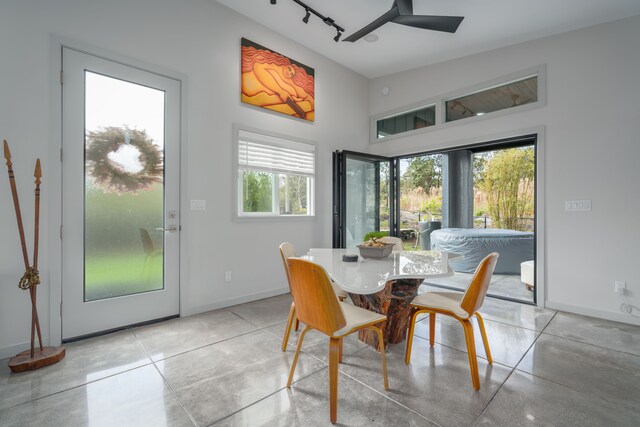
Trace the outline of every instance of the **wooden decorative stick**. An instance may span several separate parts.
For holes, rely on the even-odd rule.
[[[19,201],[15,182],[15,178],[12,166],[11,158],[11,154],[9,149],[8,142],[4,139],[4,156],[6,160],[6,164],[8,168],[8,172],[11,190],[17,219],[22,251],[25,267],[25,269],[29,270],[29,262],[25,238],[23,224],[21,214]]]
[[[23,289],[28,289],[30,294],[32,306],[31,344],[30,352],[32,359],[35,354],[35,331],[37,328],[40,347],[42,351],[42,341],[36,303],[36,291],[35,287],[39,282],[37,270],[30,267],[23,224],[19,201],[11,159],[11,153],[9,149],[8,142],[4,139],[4,157],[5,157],[16,215],[25,269],[25,274],[21,280],[19,286]],[[37,178],[37,197],[39,200],[39,178]]]
[[[40,162],[40,159],[37,159],[34,174],[36,187],[35,188],[35,208],[34,231],[34,244],[33,265],[33,269],[37,275],[38,273],[38,263],[39,241],[39,227],[40,205],[40,187],[42,174]],[[37,311],[36,298],[37,289],[35,283],[30,289],[32,297],[32,320],[37,331],[40,350],[43,350],[42,338],[38,315]],[[32,351],[33,349],[33,326],[32,324]]]
[[[30,267],[17,190],[8,142],[4,140],[4,154],[6,161],[18,226],[25,269],[25,272],[19,281],[18,288],[25,290],[29,290],[32,306],[31,341],[30,350],[24,351],[9,360],[8,365],[12,372],[22,372],[41,368],[58,362],[64,358],[66,349],[62,346],[55,347],[49,346],[43,347],[42,338],[36,303],[37,287],[40,283],[38,268],[40,199],[40,188],[42,173],[39,159],[37,160],[34,173],[36,186],[35,191],[35,210],[33,266]],[[39,351],[35,353],[35,333],[37,329],[39,344]]]

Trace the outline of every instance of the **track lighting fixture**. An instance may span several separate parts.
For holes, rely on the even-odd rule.
[[[337,33],[334,39],[337,43],[339,41],[345,29],[338,25],[331,17],[325,16],[320,13],[314,9],[310,7],[301,0],[291,0],[295,3],[302,7],[305,11],[305,16],[301,19],[306,25],[310,19],[311,13],[317,17],[325,23],[326,25],[334,27],[336,29]],[[270,0],[271,5],[276,5],[277,0]]]

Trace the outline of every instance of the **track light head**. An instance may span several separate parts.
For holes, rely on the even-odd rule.
[[[306,14],[302,20],[306,25],[309,21],[310,15],[310,13],[309,9],[305,9],[306,10]]]
[[[270,0],[270,4],[272,5],[276,5],[277,4],[277,0]]]
[[[335,42],[339,42],[341,35],[342,37],[342,32],[339,30],[337,30],[337,34],[334,38],[334,39]]]

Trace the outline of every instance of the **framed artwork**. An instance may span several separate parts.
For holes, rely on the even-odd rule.
[[[315,86],[314,69],[242,37],[241,42],[242,76],[241,81],[241,98],[242,102],[313,122],[315,117],[314,98]]]

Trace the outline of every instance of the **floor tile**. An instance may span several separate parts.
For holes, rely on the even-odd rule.
[[[519,365],[517,369],[566,386],[578,391],[631,408],[637,408],[640,394],[640,357],[633,355],[561,338],[543,333]]]
[[[473,389],[467,354],[460,351],[436,344],[433,348],[429,348],[427,341],[416,336],[410,365],[404,364],[404,345],[390,346],[387,352],[390,390],[384,391],[382,377],[380,370],[380,357],[378,352],[372,349],[365,349],[351,356],[344,358],[340,370],[417,412],[432,421],[443,426],[457,426],[470,425],[482,411],[510,372],[508,368],[498,364],[489,365],[482,359],[478,359],[481,388],[478,392]]]
[[[483,315],[486,320],[491,320],[511,325],[539,331],[543,330],[553,318],[557,311],[531,305],[518,303],[492,298],[485,298],[483,305],[479,311]]]
[[[224,310],[219,310],[167,321],[134,329],[135,336],[143,346],[153,360],[156,361],[221,341],[226,339],[257,330],[257,327],[247,322],[231,312]]]
[[[494,361],[511,367],[515,367],[527,351],[539,333],[535,331],[517,327],[484,319],[485,327],[492,356]],[[436,342],[465,352],[467,351],[463,327],[456,319],[442,315],[436,315]],[[474,334],[477,356],[487,359],[477,320],[473,317]],[[429,320],[426,318],[416,323],[415,334],[425,339],[429,339]]]
[[[533,292],[526,288],[525,284],[520,281],[520,275],[493,274],[488,293],[519,299],[525,301],[533,301]],[[453,287],[464,291],[468,286],[472,278],[473,274],[456,272],[453,276],[438,278],[429,278],[424,284],[436,284]]]
[[[252,302],[234,306],[228,308],[228,310],[236,314],[247,321],[261,328],[267,327],[287,320],[292,300],[291,294],[285,294]]]
[[[509,378],[491,402],[477,424],[481,426],[529,426],[533,425],[597,427],[602,426],[637,426],[640,419],[640,409],[630,409],[605,400],[599,399],[552,382],[521,372],[516,371]]]
[[[188,415],[166,385],[155,367],[148,365],[82,386],[4,410],[0,410],[0,424],[5,427],[14,426],[103,426],[107,427],[116,426],[194,426]]]
[[[4,362],[0,367],[0,409],[6,408],[78,386],[150,363],[149,359],[137,342],[131,331],[125,331],[71,343],[65,345],[66,355],[64,359],[58,363],[38,370],[19,373],[12,373]]]
[[[272,335],[262,331],[257,331],[170,358],[156,363],[168,382],[189,411],[200,425],[208,425],[221,419],[268,396],[285,387],[293,357],[293,352],[282,352],[277,339]],[[294,381],[323,369],[327,365],[305,354],[300,355]]]
[[[545,332],[551,334],[620,351],[635,354],[640,356],[640,326],[632,325],[600,319],[567,313],[558,313],[558,314],[549,325]]]
[[[310,330],[305,336],[302,349],[303,352],[310,354],[328,363],[329,337],[315,330]],[[349,355],[369,346],[358,340],[358,334],[354,333],[344,338],[343,349],[343,355]],[[289,343],[286,350],[290,352],[295,352],[298,340],[304,325],[302,323],[298,331],[292,329],[289,338]],[[277,337],[281,341],[284,335],[284,330],[286,322],[283,322],[264,329],[265,331],[270,333]]]
[[[329,399],[328,368],[307,377],[294,384],[292,389],[284,389],[214,425],[216,426],[261,426],[270,425],[293,426],[331,426],[329,418]],[[338,384],[338,410],[337,425],[352,426],[436,426],[434,424],[345,375],[339,373]]]
[[[513,302],[495,298],[487,297],[484,302],[479,312],[484,316],[485,320],[491,320],[519,327],[540,331],[544,330],[554,316],[556,311],[538,307],[532,305]],[[442,291],[442,289],[437,287],[422,285],[419,291],[420,293],[430,291]]]

